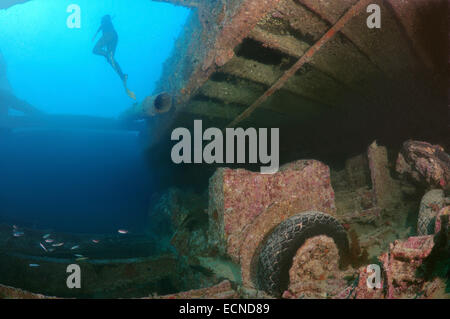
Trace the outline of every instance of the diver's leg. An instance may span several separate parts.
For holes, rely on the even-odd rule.
[[[122,81],[126,82],[126,77],[116,60],[113,58],[114,67],[117,74],[118,74]]]
[[[108,41],[106,45],[107,57],[108,62],[109,62],[114,69],[116,69],[116,67],[114,57],[117,45],[118,39],[118,37],[116,33],[112,33],[108,35]]]
[[[107,60],[107,61],[113,68],[119,76],[123,82],[125,80],[125,76],[122,71],[119,65],[116,60],[115,60],[113,55],[108,50],[108,52],[105,56]]]
[[[108,37],[108,42],[107,40],[106,46],[107,52],[105,57],[122,80],[124,86],[128,96],[136,101],[136,97],[134,93],[127,88],[127,78],[128,78],[126,74],[125,75],[117,62],[114,57],[118,41],[118,38],[116,33],[111,33]]]
[[[118,42],[118,38],[116,34],[114,34],[111,38],[107,45],[108,56],[109,58],[109,62],[115,70],[123,82],[126,82],[126,77],[117,61],[116,61],[114,57]]]
[[[98,41],[95,46],[93,50],[93,53],[97,55],[103,56],[108,59],[107,52],[107,51],[103,49],[106,45],[106,39],[103,35]]]

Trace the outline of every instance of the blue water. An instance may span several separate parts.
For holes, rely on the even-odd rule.
[[[1,219],[17,224],[40,229],[51,229],[67,232],[100,233],[116,233],[118,229],[127,229],[136,233],[145,231],[145,224],[150,196],[152,190],[151,173],[141,153],[141,146],[136,135],[132,133],[92,131],[80,131],[26,130],[0,137],[0,148],[2,152],[0,159],[0,187]]]
[[[182,29],[189,13],[189,9],[169,4],[143,0],[34,0],[24,4],[14,6],[6,10],[0,10],[0,47],[8,66],[8,77],[16,95],[42,110],[53,113],[86,114],[104,116],[116,116],[134,102],[125,93],[120,79],[103,57],[92,54],[92,50],[95,44],[92,39],[99,26],[103,15],[111,14],[119,39],[115,57],[125,73],[129,74],[128,87],[137,94],[138,101],[153,92],[155,82],[160,76],[163,63],[173,49],[175,40]],[[78,4],[81,9],[81,29],[69,29],[66,22],[70,14],[66,12],[68,6],[73,3]]]
[[[153,93],[155,83],[161,74],[163,63],[171,53],[176,39],[183,27],[189,13],[189,9],[147,0],[69,0],[34,0],[0,12],[0,48],[7,65],[7,76],[15,95],[47,113],[78,114],[107,117],[116,117],[134,102],[125,93],[121,80],[103,57],[91,54],[95,43],[92,38],[100,24],[101,16],[111,14],[119,39],[115,57],[125,73],[129,74],[128,86],[140,100]],[[7,221],[43,229],[50,228],[58,231],[96,233],[117,233],[117,229],[122,228],[135,232],[144,232],[149,201],[155,184],[152,178],[152,171],[158,168],[148,167],[136,132],[85,130],[35,130],[31,129],[0,133],[0,222]],[[81,7],[81,29],[70,29],[65,22],[70,14],[65,10],[72,2]]]

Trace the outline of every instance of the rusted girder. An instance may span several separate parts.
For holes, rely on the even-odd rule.
[[[30,0],[1,0],[0,3],[0,9],[6,9],[14,5],[22,3],[29,1]]]
[[[277,91],[282,88],[287,81],[306,63],[331,39],[345,26],[345,24],[358,14],[361,10],[369,5],[372,0],[360,0],[345,13],[322,37],[315,43],[308,50],[290,69],[286,71],[282,77],[258,99],[242,113],[231,122],[227,127],[232,127],[234,126],[249,116],[249,115],[272,95]]]
[[[186,7],[192,8],[196,8],[202,5],[202,2],[206,1],[204,0],[153,0],[151,1],[159,2],[163,2]]]

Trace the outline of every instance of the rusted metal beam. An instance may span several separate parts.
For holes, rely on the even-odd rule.
[[[282,77],[258,99],[242,113],[226,126],[231,128],[246,118],[265,101],[277,91],[282,88],[287,81],[306,63],[311,60],[315,53],[317,52],[345,26],[345,24],[358,14],[361,10],[369,5],[374,0],[361,0],[353,6],[307,51],[290,69],[286,71]]]
[[[6,9],[14,5],[24,3],[30,0],[1,0],[0,3],[0,9]]]
[[[325,73],[311,66],[308,72],[294,75],[283,87],[284,90],[301,97],[320,103],[321,105],[342,107],[345,106],[345,95],[352,89],[329,76]],[[279,79],[285,73],[281,70],[276,70],[271,66],[252,60],[248,60],[241,57],[235,57],[218,71],[237,78],[266,86],[262,93],[259,93],[258,97],[269,87]],[[327,87],[327,94],[323,95],[322,87]],[[247,106],[251,105],[256,99],[253,99]],[[247,70],[253,70],[250,72]]]
[[[159,2],[170,3],[170,4],[182,6],[192,8],[197,8],[203,4],[201,3],[205,1],[199,0],[153,0],[151,1]]]

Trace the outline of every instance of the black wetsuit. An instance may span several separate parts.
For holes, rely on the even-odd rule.
[[[114,58],[115,53],[118,41],[118,36],[115,30],[110,18],[106,18],[104,17],[99,28],[97,32],[102,31],[102,37],[98,41],[93,50],[93,54],[104,56],[116,71],[122,80],[122,82],[126,80],[125,76],[116,60]]]

